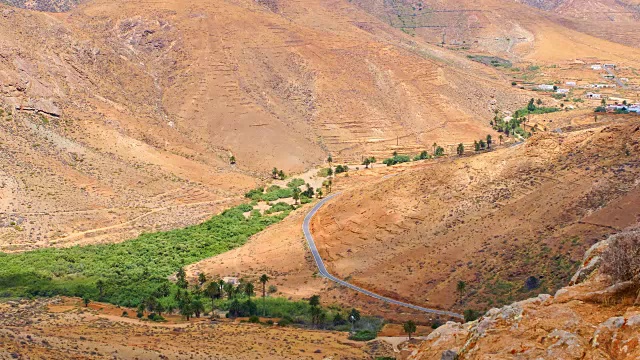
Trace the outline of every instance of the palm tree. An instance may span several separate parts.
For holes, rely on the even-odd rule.
[[[226,283],[224,283],[224,290],[229,300],[232,299],[234,292],[234,286],[232,283],[228,282]]]
[[[504,138],[502,134],[500,134],[499,137],[500,144],[502,144]]]
[[[214,300],[220,297],[221,295],[221,290],[218,283],[214,281],[214,282],[209,283],[205,290],[206,295],[211,299],[212,303],[212,312],[214,308]]]
[[[294,205],[297,205],[300,198],[300,193],[301,193],[300,189],[296,187],[296,188],[293,189],[292,193],[292,197],[294,200]]]
[[[260,278],[259,280],[262,284],[262,288],[263,308],[263,315],[265,315],[266,311],[266,283],[270,280],[268,276],[269,275],[263,274]]]
[[[487,135],[486,140],[487,146],[490,150],[492,142],[492,137],[489,133],[489,135]]]
[[[310,313],[312,320],[312,324],[318,325],[319,321],[322,311],[320,307],[320,296],[318,295],[314,295],[310,297],[309,301],[310,309]]]
[[[464,145],[461,143],[460,143],[457,148],[457,153],[460,157],[461,156],[464,154]]]
[[[329,155],[327,159],[328,164],[329,162],[329,164],[330,169],[333,161],[333,160],[331,155]]]
[[[177,275],[177,286],[180,288],[186,289],[188,285],[188,283],[186,280],[186,273],[184,269],[184,268],[181,267],[178,271],[176,277]]]
[[[207,278],[205,274],[204,273],[200,273],[198,277],[198,280],[201,286],[207,281]]]
[[[416,332],[416,327],[417,329],[415,322],[411,320],[408,321],[403,324],[404,332],[408,334],[409,338],[410,341],[411,339],[412,334]]]
[[[245,294],[249,297],[249,300],[253,294],[254,296],[254,287],[253,283],[247,283],[245,286],[244,290]]]
[[[438,146],[436,142],[434,142],[432,146],[433,146],[433,153],[435,154],[437,146]]]

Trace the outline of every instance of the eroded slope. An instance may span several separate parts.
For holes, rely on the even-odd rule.
[[[640,122],[632,120],[627,123],[566,134],[539,134],[524,144],[478,156],[424,164],[421,168],[379,181],[344,193],[323,207],[314,218],[312,229],[321,253],[333,273],[370,289],[419,304],[457,309],[484,308],[556,289],[567,282],[587,248],[605,236],[636,222],[639,216]],[[462,294],[456,290],[459,280],[467,285]]]

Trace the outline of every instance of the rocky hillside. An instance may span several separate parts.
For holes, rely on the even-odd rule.
[[[80,3],[82,0],[30,0],[32,1],[24,0],[0,0],[0,2],[8,5],[20,8],[40,11],[47,12],[65,12],[70,10]]]
[[[630,286],[627,282],[618,283],[601,271],[603,256],[612,241],[621,237],[635,238],[636,245],[640,245],[640,231],[628,230],[596,244],[587,252],[579,270],[574,276],[570,285],[557,291],[554,296],[543,295],[506,306],[489,310],[484,316],[476,321],[464,324],[450,322],[434,331],[421,344],[409,344],[403,351],[407,359],[459,360],[470,359],[505,359],[509,358],[526,359],[605,359],[628,360],[640,358],[640,295],[637,284]]]
[[[626,58],[627,52],[640,45],[640,37],[637,33],[639,4],[636,0],[619,1],[615,0],[519,0],[515,1],[493,0],[458,0],[454,1],[432,0],[352,0],[359,6],[394,27],[434,44],[444,43],[446,47],[475,54],[487,53],[516,61],[532,61],[538,63],[559,60],[545,50],[553,42],[555,51],[568,54],[569,58],[592,57],[598,58],[604,55],[602,49],[607,49],[606,56],[612,58]],[[613,42],[627,46],[627,50],[617,49]]]
[[[637,222],[640,215],[638,204],[640,197],[640,123],[637,118],[618,118],[619,123],[573,132],[538,134],[522,145],[502,149],[475,156],[428,162],[414,169],[344,192],[319,210],[311,225],[318,247],[330,270],[339,278],[346,278],[367,288],[418,304],[462,311],[469,309],[483,310],[558,289],[566,284],[577,267],[586,249],[609,235]],[[466,285],[458,289],[459,281]]]

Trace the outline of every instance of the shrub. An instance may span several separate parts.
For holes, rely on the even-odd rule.
[[[320,177],[326,177],[332,174],[332,170],[329,168],[322,168],[317,172],[317,176]]]
[[[123,311],[122,316],[123,317],[128,317],[128,312],[127,311]]]
[[[481,316],[480,312],[472,309],[468,309],[463,312],[465,322],[468,322],[473,321],[477,319]]]
[[[407,155],[401,155],[395,154],[392,158],[388,158],[383,161],[383,164],[390,166],[395,165],[401,163],[410,162],[411,158]]]
[[[360,341],[367,341],[375,339],[377,337],[377,333],[373,331],[367,330],[361,330],[354,333],[349,336],[350,341],[351,340]]]
[[[152,313],[148,315],[148,319],[155,322],[162,322],[166,321],[164,317],[155,313]]]
[[[539,287],[540,286],[540,282],[538,278],[534,276],[530,276],[530,277],[526,279],[525,284],[526,289],[530,291],[535,289]]]
[[[341,173],[348,172],[349,169],[347,165],[337,165],[335,169],[335,174],[337,174]]]
[[[258,316],[254,315],[250,316],[248,321],[251,323],[260,323],[260,318]]]
[[[293,179],[287,183],[287,187],[294,188],[296,188],[305,184],[305,180],[299,178],[295,178]]]
[[[245,194],[245,197],[254,200],[260,200],[261,197],[264,192],[264,188],[260,187],[252,190],[251,190]]]
[[[611,238],[609,246],[602,256],[602,263],[601,270],[603,274],[610,276],[614,282],[620,282],[631,281],[640,284],[640,231],[634,231],[616,235]]]
[[[268,289],[267,290],[268,293],[272,294],[277,292],[278,290],[277,286],[273,285],[269,285]]]
[[[248,212],[252,210],[253,210],[253,206],[249,204],[245,203],[246,204],[241,204],[237,206],[238,209],[243,212]]]
[[[312,202],[312,199],[306,196],[301,196],[300,199],[300,203],[302,204],[306,204]]]
[[[279,202],[271,206],[271,208],[265,211],[265,214],[270,214],[283,211],[292,210],[293,208],[292,206],[286,203],[283,202]]]
[[[283,318],[278,321],[277,325],[281,327],[285,327],[291,325],[292,321],[286,318]]]

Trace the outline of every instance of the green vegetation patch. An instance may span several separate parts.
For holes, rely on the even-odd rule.
[[[271,208],[265,211],[265,214],[270,214],[285,211],[293,210],[292,206],[284,202],[279,202],[271,206]]]
[[[262,187],[254,189],[246,193],[245,197],[255,201],[275,201],[279,199],[285,198],[289,198],[293,196],[293,187],[282,188],[276,185],[273,185],[266,189],[262,188]]]
[[[401,155],[397,154],[392,157],[384,160],[383,159],[383,164],[387,165],[388,166],[396,165],[396,164],[409,162],[411,161],[411,157],[407,155]]]
[[[141,235],[135,239],[116,244],[100,245],[66,248],[51,248],[15,254],[0,253],[0,297],[21,297],[62,295],[73,296],[84,296],[124,306],[137,306],[141,300],[150,297],[159,290],[176,287],[167,279],[181,267],[224,252],[244,244],[250,236],[283,219],[289,214],[288,210],[272,216],[263,216],[253,213],[248,219],[243,215],[251,205],[244,204],[227,210],[203,223],[182,229]],[[100,290],[95,285],[99,279],[103,285]]]
[[[373,331],[367,330],[360,330],[350,335],[349,338],[350,340],[361,341],[367,341],[375,339],[377,335],[377,333]]]
[[[294,188],[296,188],[305,184],[305,180],[299,178],[295,178],[293,179],[287,183],[287,187]]]

